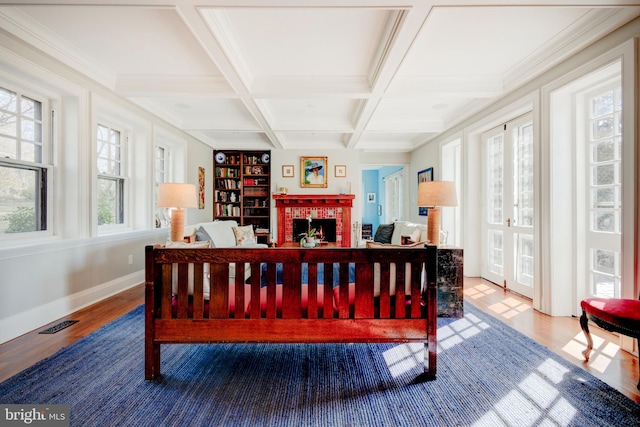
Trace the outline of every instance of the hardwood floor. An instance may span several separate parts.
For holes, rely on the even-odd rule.
[[[591,373],[640,404],[640,392],[636,387],[638,380],[638,358],[619,349],[617,345],[617,337],[592,325],[591,329],[595,347],[589,362],[584,362],[581,353],[585,346],[585,341],[577,318],[565,317],[551,317],[533,310],[530,300],[504,290],[498,286],[478,278],[465,278],[465,300],[487,313],[497,318],[555,352],[567,360]],[[144,302],[144,288],[142,284],[130,289],[22,336],[0,345],[0,381],[3,381],[39,361],[131,310]],[[38,332],[67,319],[79,320],[79,322],[55,334],[45,335]]]

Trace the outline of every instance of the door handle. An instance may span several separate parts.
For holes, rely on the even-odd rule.
[[[509,218],[507,218],[506,223],[507,223],[507,227],[510,227],[511,225],[511,219]]]

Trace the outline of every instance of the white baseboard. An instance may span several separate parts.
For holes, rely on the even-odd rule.
[[[144,270],[140,271],[68,296],[31,309],[7,318],[0,320],[0,344],[32,331],[83,308],[144,282]]]

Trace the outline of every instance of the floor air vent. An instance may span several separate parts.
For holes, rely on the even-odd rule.
[[[53,334],[58,332],[63,329],[67,328],[73,324],[78,322],[78,320],[65,320],[55,325],[40,332],[38,333],[41,334]]]

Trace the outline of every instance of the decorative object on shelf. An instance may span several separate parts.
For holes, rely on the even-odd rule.
[[[451,181],[425,181],[419,183],[418,194],[418,206],[425,207],[429,209],[427,224],[427,240],[433,244],[439,244],[440,240],[440,218],[441,216],[440,207],[457,206],[457,201],[455,183]]]
[[[306,188],[327,188],[327,175],[326,171],[328,166],[327,157],[301,157],[301,187]]]
[[[220,152],[219,152],[215,154],[215,159],[217,163],[221,164],[225,163],[226,159],[226,155],[224,153]]]
[[[282,168],[282,177],[294,177],[294,166],[292,165],[283,165]]]
[[[346,177],[346,165],[335,165],[335,168],[334,173],[335,177]]]
[[[173,208],[171,211],[171,226],[170,239],[174,242],[179,242],[184,240],[184,209],[197,207],[196,185],[183,183],[159,183],[157,206],[163,208]]]
[[[425,169],[418,172],[418,183],[419,185],[422,181],[423,182],[433,181],[433,167],[432,167]],[[419,211],[419,215],[422,216],[428,216],[428,209],[429,208],[420,206],[418,207]]]
[[[316,228],[311,228],[311,224],[312,220],[311,216],[307,216],[308,226],[308,231],[302,237],[300,241],[300,247],[311,248],[315,247],[319,243],[316,239]]]
[[[270,154],[268,153],[264,153],[261,157],[262,164],[263,163],[268,164],[270,160]]]
[[[286,195],[288,192],[288,188],[286,187],[281,187],[280,189],[280,193]]]

